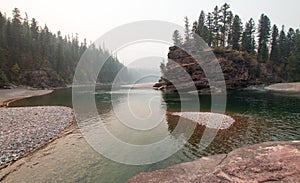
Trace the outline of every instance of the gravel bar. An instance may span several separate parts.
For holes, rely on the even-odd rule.
[[[212,129],[226,129],[230,127],[235,121],[234,119],[229,116],[222,114],[207,112],[173,112],[170,114],[177,116],[179,116],[185,118],[194,122]]]
[[[12,161],[16,160],[20,157],[28,152],[40,147],[47,142],[63,131],[67,127],[69,127],[74,122],[74,117],[72,109],[67,107],[57,106],[44,106],[42,107],[29,107],[7,108],[0,108],[0,166]]]
[[[265,87],[265,89],[271,91],[288,92],[300,92],[300,82],[296,82],[294,83],[279,83],[275,84]]]

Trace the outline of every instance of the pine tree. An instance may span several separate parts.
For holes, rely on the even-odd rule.
[[[19,9],[17,8],[16,7],[13,11],[12,28],[12,45],[14,49],[14,53],[12,56],[13,62],[18,64],[21,65],[21,44],[22,46],[21,37],[21,22],[22,20]]]
[[[221,7],[221,17],[220,15],[221,21],[221,45],[224,49],[225,47],[225,45],[228,34],[228,31],[230,27],[231,23],[232,14],[229,10],[230,6],[226,3]]]
[[[228,23],[228,27],[229,25],[228,29],[227,42],[227,46],[228,48],[232,48],[232,32],[233,20],[234,16],[233,18],[233,13],[230,11],[229,10],[228,21],[227,19]]]
[[[38,40],[38,37],[39,29],[37,21],[36,22],[35,18],[32,18],[30,27],[31,33],[33,39]]]
[[[270,60],[271,62],[277,64],[275,65],[279,65],[280,61],[279,54],[279,32],[277,27],[274,23],[272,30],[271,47]]]
[[[211,48],[213,41],[213,18],[211,13],[208,13],[206,23],[207,31],[206,40],[205,40]]]
[[[205,15],[204,11],[201,11],[198,21],[198,27],[196,33],[201,37],[203,37],[205,26],[204,28],[205,24]]]
[[[262,14],[259,21],[258,34],[259,39],[258,42],[258,61],[261,62],[265,62],[268,60],[269,56],[269,51],[268,46],[270,35],[270,21],[268,17],[266,15]]]
[[[240,17],[237,15],[236,14],[233,20],[232,31],[232,49],[237,50],[241,49],[240,48],[240,43],[242,31],[242,23]]]
[[[178,30],[175,30],[173,34],[173,38],[172,39],[175,46],[182,47],[183,43],[183,40]]]
[[[191,32],[193,33],[197,33],[198,31],[198,23],[199,22],[195,21],[193,23]]]
[[[253,19],[251,17],[250,20],[246,23],[244,33],[243,31],[242,39],[242,43],[241,47],[242,51],[245,51],[249,53],[254,55],[255,53],[255,35],[254,37],[255,29],[255,24]]]
[[[254,37],[255,29],[255,24],[253,19],[251,17],[250,20],[246,23],[244,33],[243,31],[242,38],[242,43],[241,47],[242,51],[245,51],[249,53],[254,55],[255,53],[255,35]]]
[[[221,30],[220,22],[221,18],[220,13],[220,11],[217,5],[214,9],[213,13],[212,11],[212,16],[213,20],[212,25],[213,41],[213,47],[219,47],[220,37],[220,28]]]
[[[191,45],[191,33],[190,26],[189,22],[188,17],[184,17],[185,26],[185,30],[184,39],[185,37],[184,41],[184,45],[186,49],[190,49]]]
[[[280,62],[284,63],[284,61],[287,57],[289,53],[288,53],[289,51],[287,49],[287,44],[286,35],[284,30],[284,26],[282,26],[282,30],[280,31],[279,40],[279,52]]]
[[[294,82],[299,82],[300,80],[300,31],[298,28],[295,33],[293,30],[294,35],[294,39],[293,37],[294,42],[294,46],[291,52],[291,54],[288,59],[287,72],[288,70],[288,80]]]
[[[293,28],[290,28],[288,32],[286,37],[287,39],[286,38],[287,44],[287,56],[289,56],[291,52],[294,47],[295,43],[296,34]]]

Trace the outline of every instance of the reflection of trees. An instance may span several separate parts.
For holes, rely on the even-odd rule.
[[[162,99],[163,101],[161,102],[166,104],[166,107],[167,111],[176,111],[180,110],[181,106],[181,104],[180,97],[178,93],[166,93],[162,92]]]
[[[125,93],[118,93],[104,92],[102,91],[101,93],[97,94],[95,94],[95,100],[97,109],[99,114],[104,114],[108,113],[113,110],[113,103],[116,104],[118,104],[120,99],[127,97],[127,94]],[[107,88],[103,88],[107,91],[111,91],[110,87],[105,87]],[[113,100],[115,101],[112,101]]]

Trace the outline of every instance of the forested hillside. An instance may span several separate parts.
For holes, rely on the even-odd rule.
[[[195,35],[199,35],[219,56],[226,52],[227,56],[230,51],[236,55],[235,51],[239,51],[244,60],[254,60],[246,58],[256,58],[254,62],[258,63],[249,63],[259,68],[254,68],[259,76],[261,72],[266,72],[267,69],[270,74],[268,79],[272,82],[300,81],[300,33],[299,29],[287,28],[283,25],[271,25],[271,21],[267,15],[262,14],[257,25],[252,17],[244,24],[238,15],[234,15],[227,3],[226,3],[220,7],[216,6],[212,12],[206,13],[202,11],[197,21],[190,25],[189,19],[185,16],[185,30],[183,38],[178,30],[174,32],[173,37],[174,45],[188,49],[195,48]]]
[[[93,45],[88,45],[85,39],[83,43],[79,42],[78,34],[65,36],[59,31],[56,33],[52,33],[46,24],[42,28],[34,17],[30,21],[28,16],[22,17],[19,10],[16,7],[13,11],[13,17],[11,18],[0,12],[0,87],[11,85],[27,85],[37,87],[52,87],[63,86],[72,83],[73,76],[77,63],[82,55],[87,49],[99,59],[99,62],[104,61],[103,58],[109,58],[107,62],[99,75],[98,82],[110,83],[121,68],[125,67],[115,57],[111,56],[109,52],[101,48],[97,48]]]

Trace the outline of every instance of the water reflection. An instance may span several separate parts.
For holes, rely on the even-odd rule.
[[[196,152],[199,147],[199,142],[206,127],[199,125],[198,124],[187,146],[191,146],[194,148],[187,147],[189,150],[202,155],[208,155],[220,153],[226,153],[234,149],[245,145],[268,141],[289,140],[300,140],[300,104],[299,106],[300,98],[295,96],[295,94],[282,94],[263,91],[264,92],[248,91],[239,91],[237,92],[229,92],[228,97],[227,110],[226,114],[231,116],[236,121],[230,128],[223,130],[219,130],[217,135],[212,143],[202,152]],[[176,95],[163,95],[168,111],[177,111],[180,105],[180,101]],[[201,111],[208,111],[210,106],[209,95],[199,95]],[[170,115],[167,115],[167,119],[170,133],[174,129],[177,124],[178,117]],[[186,125],[194,123],[185,119]],[[189,100],[189,95],[185,95],[185,100]],[[195,109],[189,108],[183,110],[190,111]]]
[[[102,157],[97,160],[95,151],[88,150],[81,152],[82,156],[86,154],[85,158],[79,159],[74,159],[74,157],[67,157],[68,153],[60,152],[66,159],[71,160],[67,164],[72,165],[72,173],[66,173],[71,170],[63,170],[55,155],[48,155],[53,162],[45,162],[46,166],[50,164],[60,170],[55,176],[60,177],[64,180],[84,181],[88,180],[96,182],[123,182],[132,176],[143,171],[151,171],[166,167],[174,164],[193,160],[201,156],[222,153],[227,153],[236,148],[251,144],[268,141],[273,141],[300,140],[300,97],[293,95],[284,95],[276,93],[262,91],[258,92],[252,91],[237,91],[228,93],[227,109],[226,114],[234,118],[236,122],[228,129],[219,131],[213,142],[204,151],[198,151],[200,140],[205,129],[203,126],[197,125],[191,137],[186,145],[174,155],[163,161],[154,164],[143,166],[130,166],[117,163]],[[113,92],[99,87],[95,92],[95,97],[97,109],[108,130],[117,137],[129,143],[136,144],[143,144],[152,143],[170,135],[174,138],[178,138],[182,134],[174,131],[178,123],[179,117],[170,115],[168,112],[177,111],[199,111],[199,107],[195,107],[191,95],[178,96],[173,94],[164,94],[160,92],[149,89],[136,90],[131,98],[136,96],[135,106],[144,105],[143,98],[157,96],[158,98],[152,102],[152,106],[157,108],[156,113],[164,117],[160,124],[155,128],[151,130],[141,131],[131,129],[122,123],[115,114],[116,111],[123,112],[123,107],[127,105],[126,100],[127,94],[119,89]],[[18,101],[11,105],[15,106],[56,105],[72,106],[71,95],[71,89],[57,90],[50,95],[32,98]],[[199,95],[201,111],[209,111],[211,102],[209,95]],[[194,123],[185,119],[182,123],[187,128],[192,128]],[[148,115],[148,109],[140,109],[139,117]],[[93,152],[95,156],[88,156]],[[138,124],[139,120],[133,122]],[[163,110],[165,113],[158,112]],[[86,148],[79,147],[81,150]],[[85,172],[81,171],[84,167]]]

